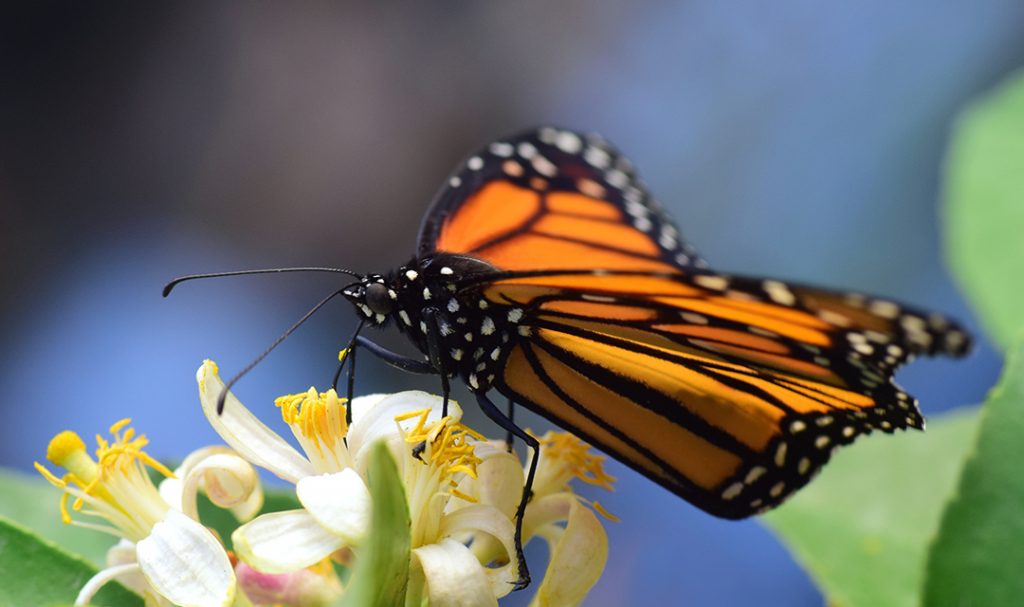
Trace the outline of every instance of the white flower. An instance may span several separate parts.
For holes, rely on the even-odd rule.
[[[63,478],[58,478],[37,461],[36,468],[50,482],[62,490],[61,511],[64,522],[108,533],[122,539],[107,554],[108,567],[97,573],[81,590],[74,605],[85,605],[107,581],[118,579],[144,596],[147,606],[180,605],[202,607],[220,607],[236,604],[236,583],[230,560],[221,544],[194,516],[195,493],[202,479],[186,472],[179,490],[167,492],[177,496],[177,503],[169,503],[152,483],[145,469],[148,465],[168,477],[175,475],[143,451],[149,441],[129,426],[130,420],[124,419],[110,427],[111,442],[97,435],[96,460],[90,457],[81,438],[72,431],[61,432],[52,439],[47,450],[47,460],[69,471]],[[214,480],[223,483],[231,479],[235,501],[244,502],[256,481],[255,470],[238,456],[220,452],[222,467],[201,464],[202,457],[196,458],[199,477],[205,476],[208,491]],[[102,520],[96,523],[73,519],[67,507],[69,497],[74,498],[71,510]],[[193,517],[181,513],[181,504],[191,501]],[[216,495],[215,501],[231,501]]]
[[[573,493],[569,482],[576,479],[611,491],[614,479],[603,471],[603,457],[591,453],[587,444],[573,435],[563,432],[549,432],[538,439],[541,445],[540,456],[531,499],[527,506],[523,523],[523,544],[535,537],[542,537],[549,545],[550,555],[547,569],[531,603],[531,607],[568,607],[580,604],[600,577],[607,559],[608,549],[607,536],[600,522],[587,504],[607,518],[616,520],[596,502],[588,502]],[[509,452],[502,441],[477,448],[482,460],[478,467],[478,478],[465,480],[460,486],[463,491],[478,498],[481,503],[491,504],[511,514],[519,502],[524,475],[519,459]],[[474,543],[479,558],[493,558],[495,547],[485,540]]]
[[[412,555],[410,594],[429,599],[431,605],[497,605],[497,598],[510,592],[518,574],[515,567],[514,526],[509,514],[490,504],[474,504],[474,497],[459,493],[458,485],[464,478],[476,476],[475,444],[482,437],[459,423],[462,413],[457,403],[449,401],[448,416],[441,418],[442,398],[421,392],[365,396],[352,400],[352,427],[345,423],[346,405],[333,390],[320,394],[314,389],[275,401],[305,454],[300,453],[256,418],[229,392],[221,415],[215,409],[224,386],[213,363],[207,360],[197,372],[201,401],[209,422],[228,444],[249,461],[294,484],[302,509],[262,515],[236,530],[232,537],[238,557],[259,571],[282,574],[312,565],[346,547],[357,550],[369,525],[370,496],[364,479],[370,446],[379,440],[387,441],[403,479],[411,519]],[[504,564],[493,567],[481,563],[468,541],[486,537],[495,547],[496,561]]]

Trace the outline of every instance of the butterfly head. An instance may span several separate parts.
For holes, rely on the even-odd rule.
[[[397,306],[397,293],[387,285],[383,276],[375,274],[371,274],[361,278],[359,281],[344,288],[341,293],[353,304],[359,314],[372,324],[377,325],[383,325]]]

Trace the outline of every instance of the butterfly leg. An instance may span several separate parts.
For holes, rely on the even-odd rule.
[[[511,398],[508,398],[507,403],[507,417],[509,421],[514,423],[514,403]],[[512,432],[508,431],[506,435],[506,448],[509,453],[513,453],[513,446],[514,436]]]
[[[524,513],[527,505],[532,496],[532,487],[538,462],[540,447],[538,440],[517,426],[510,417],[500,411],[487,397],[484,393],[476,393],[477,400],[482,410],[487,416],[510,434],[520,438],[532,450],[532,454],[528,472],[521,499],[515,515],[515,542],[519,572],[519,578],[515,585],[515,591],[524,588],[530,584],[530,577],[523,552],[522,541],[522,526]]]
[[[421,374],[437,374],[438,370],[429,362],[410,358],[387,349],[360,335],[355,341],[355,346],[363,348],[389,365],[400,370],[412,373]]]
[[[442,406],[442,417],[446,417],[448,413],[448,407],[450,392],[450,387],[449,378],[444,365],[445,360],[441,353],[440,339],[441,333],[437,316],[438,310],[435,308],[428,308],[423,310],[422,314],[430,330],[427,335],[428,356],[429,361],[440,374],[442,386],[443,405]]]

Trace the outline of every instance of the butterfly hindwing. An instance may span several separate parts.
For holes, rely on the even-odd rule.
[[[705,265],[694,249],[683,240],[679,231],[640,182],[630,162],[600,137],[545,126],[489,145],[464,161],[438,194],[421,227],[418,248],[421,257],[438,252],[470,254],[504,270],[613,268],[671,272],[678,268]]]
[[[503,393],[572,430],[698,506],[721,517],[741,518],[777,504],[808,481],[827,460],[833,449],[877,428],[886,432],[924,425],[914,400],[892,382],[893,371],[914,354],[962,354],[968,345],[965,333],[945,317],[920,313],[886,300],[764,280],[733,277],[695,270],[668,274],[626,272],[572,273],[513,273],[478,287],[489,303],[523,311],[519,323],[528,337],[509,353],[496,387]]]

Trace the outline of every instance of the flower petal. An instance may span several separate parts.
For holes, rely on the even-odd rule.
[[[283,574],[271,574],[258,571],[240,561],[235,570],[239,586],[250,600],[259,605],[269,605],[284,604],[294,607],[309,607],[331,605],[343,594],[341,584],[330,565],[303,569]]]
[[[410,591],[414,593],[425,593],[431,607],[473,607],[494,606],[498,604],[484,570],[477,559],[467,547],[451,539],[445,539],[438,543],[422,546],[413,550],[413,571]]]
[[[537,507],[534,524],[556,515],[567,519],[567,524],[557,538],[548,538],[551,545],[551,555],[543,581],[531,603],[531,607],[567,607],[580,604],[601,575],[607,559],[608,549],[607,536],[600,522],[591,510],[583,505],[575,495],[568,493],[561,493],[540,498],[536,503],[531,503],[528,509]]]
[[[474,504],[444,515],[441,521],[441,535],[445,537],[460,536],[469,533],[475,537],[474,544],[479,543],[486,547],[483,556],[476,545],[472,551],[475,557],[484,556],[484,562],[501,562],[507,564],[497,567],[487,567],[483,568],[495,597],[502,597],[512,590],[518,577],[518,570],[514,537],[515,525],[509,517],[493,506],[481,504]],[[480,533],[487,534],[480,537]]]
[[[149,536],[137,543],[137,556],[142,573],[155,591],[175,604],[190,607],[224,607],[231,604],[235,597],[235,578],[232,566],[222,546],[208,529],[178,511],[170,509],[162,521],[155,524]]]
[[[135,543],[122,538],[114,545],[109,548],[106,554],[106,563],[108,568],[128,564],[137,564],[136,549]],[[118,576],[118,581],[126,587],[141,595],[145,592],[148,586],[145,579],[137,568]]]
[[[476,467],[477,479],[465,475],[458,487],[459,491],[478,499],[479,503],[492,505],[511,518],[522,496],[524,477],[522,466],[517,456],[507,451],[503,441],[475,443],[475,455],[482,460]],[[450,506],[460,502],[452,499]]]
[[[252,414],[232,393],[228,392],[223,413],[217,414],[217,401],[225,387],[217,372],[217,367],[212,361],[206,360],[197,372],[200,397],[204,413],[215,430],[224,441],[250,462],[266,469],[283,479],[294,483],[300,478],[315,473],[311,464],[294,448]]]
[[[343,539],[347,544],[356,545],[360,543],[370,525],[371,500],[369,491],[362,479],[354,469],[347,468],[341,472],[302,478],[296,485],[296,493],[305,510],[323,526]]]
[[[428,416],[428,421],[440,420],[443,406],[443,398],[420,391],[405,391],[385,396],[370,406],[366,406],[358,399],[354,399],[353,422],[347,437],[349,449],[355,461],[359,462],[365,459],[365,451],[379,438],[392,438],[398,436],[395,417],[413,411],[430,408],[431,412]],[[461,419],[462,411],[457,402],[450,400],[448,414],[455,422]],[[410,429],[415,425],[417,419],[410,419],[400,423],[403,428]],[[359,411],[359,417],[354,416]]]
[[[321,525],[307,511],[299,509],[262,515],[241,526],[233,532],[232,537],[235,551],[240,558],[257,570],[269,573],[286,573],[315,564],[346,545],[344,540]]]
[[[88,605],[96,593],[106,584],[113,580],[118,579],[123,582],[126,578],[138,576],[139,572],[139,565],[134,562],[110,566],[101,570],[91,577],[81,589],[74,603],[75,607]]]
[[[263,495],[258,474],[251,464],[234,453],[213,453],[199,461],[194,461],[184,474],[181,500],[183,513],[198,521],[198,514],[196,498],[200,485],[204,488],[207,495],[214,504],[225,509],[240,507],[240,518],[246,520],[256,514],[262,505]]]

